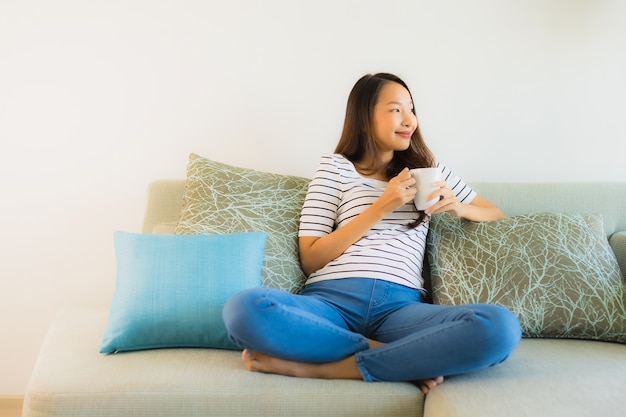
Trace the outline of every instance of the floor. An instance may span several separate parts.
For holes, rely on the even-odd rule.
[[[3,398],[3,401],[0,401],[0,417],[21,417],[21,410],[22,400],[18,401],[14,399],[7,399],[9,400]]]

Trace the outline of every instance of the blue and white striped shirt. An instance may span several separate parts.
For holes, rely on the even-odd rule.
[[[390,214],[372,228],[340,256],[309,276],[306,284],[324,280],[359,277],[385,280],[418,289],[423,289],[422,269],[428,229],[428,220],[412,229],[407,226],[418,217],[418,213],[412,201]],[[335,154],[322,157],[319,167],[309,185],[300,219],[299,236],[321,237],[344,225],[363,211],[380,197],[386,188],[388,182],[361,177],[351,162],[341,155]],[[449,187],[456,195],[460,202],[469,203],[475,198],[476,193],[444,165],[438,164]]]

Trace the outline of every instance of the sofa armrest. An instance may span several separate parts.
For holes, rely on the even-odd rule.
[[[609,243],[615,254],[623,277],[626,278],[626,231],[621,231],[612,234],[609,239]]]
[[[154,225],[154,226],[151,232],[153,234],[175,234],[175,230],[177,225],[177,222],[164,222]]]
[[[143,233],[153,233],[155,226],[161,223],[172,222],[177,222],[179,217],[182,206],[182,201],[185,188],[185,180],[159,180],[150,184],[148,192],[148,198],[144,222],[142,229]]]

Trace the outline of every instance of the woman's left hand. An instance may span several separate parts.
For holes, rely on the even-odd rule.
[[[447,187],[446,181],[439,181],[432,184],[440,188],[433,192],[426,198],[429,200],[439,197],[439,201],[434,204],[424,211],[428,215],[437,214],[447,212],[457,217],[463,217],[464,205],[458,201],[453,191]]]
[[[439,196],[440,200],[424,211],[428,215],[437,214],[447,212],[457,217],[461,217],[473,221],[489,221],[502,219],[506,217],[504,213],[496,206],[477,194],[470,204],[466,204],[459,202],[452,190],[448,188],[445,181],[440,181],[432,184],[439,187],[439,188],[428,196],[428,200],[438,198]]]

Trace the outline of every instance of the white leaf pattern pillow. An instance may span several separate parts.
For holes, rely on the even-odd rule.
[[[263,285],[281,289],[291,292],[298,292],[302,287],[306,278],[300,266],[298,254],[297,237],[301,209],[310,180],[305,178],[264,172],[232,166],[213,161],[192,153],[189,161],[181,215],[174,233],[181,234],[212,234],[261,231],[267,234],[266,248],[261,272]]]
[[[492,303],[508,307],[519,317],[525,336],[591,339],[626,343],[626,287],[614,254],[603,231],[602,217],[598,215],[566,213],[546,213],[516,216],[493,222],[472,222],[456,218],[448,214],[435,215],[431,220],[428,241],[428,254],[431,267],[433,302],[443,304]]]

